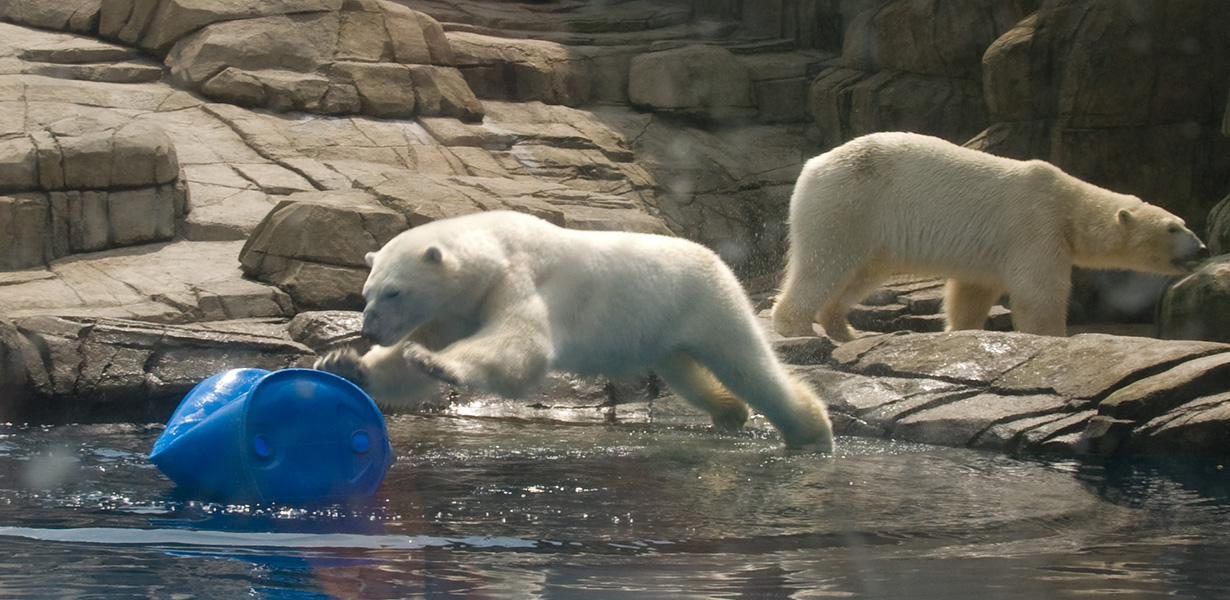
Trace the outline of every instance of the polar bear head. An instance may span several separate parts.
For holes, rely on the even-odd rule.
[[[1157,206],[1141,202],[1135,207],[1118,209],[1115,214],[1116,223],[1123,247],[1121,259],[1128,261],[1127,268],[1166,275],[1189,273],[1197,263],[1207,255],[1206,247],[1186,225],[1182,219]]]
[[[433,222],[401,233],[377,252],[367,254],[365,258],[371,270],[362,291],[366,303],[363,313],[362,333],[381,345],[393,345],[425,323],[440,319],[473,319],[492,286],[503,270],[503,261],[497,245],[485,232],[459,230],[445,222]]]

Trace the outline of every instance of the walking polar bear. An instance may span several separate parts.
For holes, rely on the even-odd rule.
[[[780,432],[787,447],[831,451],[834,437],[825,405],[809,387],[789,374],[777,359],[737,279],[717,255],[701,245],[677,238],[644,234],[566,230],[525,214],[497,211],[436,221],[405,231],[366,259],[372,270],[364,286],[363,333],[378,344],[362,357],[352,350],[332,353],[317,362],[316,368],[337,373],[359,384],[383,405],[414,406],[441,381],[512,398],[529,394],[550,371],[617,376],[652,369],[681,397],[711,414],[715,427],[737,430],[748,419],[748,405],[762,413]]]
[[[1006,291],[1010,298],[1014,328],[1025,333],[1065,336],[1071,266],[1134,270],[1162,274],[1188,273],[1206,249],[1183,220],[1155,205],[1084,182],[1045,162],[1013,160],[962,147],[931,136],[890,131],[862,136],[808,161],[798,178],[790,204],[788,265],[773,315],[775,329],[784,336],[815,335],[811,324],[818,321],[832,339],[845,342],[855,336],[847,321],[848,310],[893,274],[910,273],[948,277],[944,306],[949,330],[982,329],[993,304]]]

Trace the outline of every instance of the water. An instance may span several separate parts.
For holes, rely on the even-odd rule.
[[[575,598],[1129,598],[1230,596],[1230,526],[1227,478],[1216,466],[1100,465],[1015,458],[957,449],[841,437],[835,456],[785,453],[765,430],[723,436],[697,427],[591,424],[438,415],[390,418],[390,432],[399,457],[375,498],[351,505],[231,505],[181,496],[145,458],[161,428],[154,425],[77,425],[46,427],[0,427],[0,590],[0,596],[20,598]]]

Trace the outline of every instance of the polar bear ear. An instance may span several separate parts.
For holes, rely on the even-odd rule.
[[[1116,214],[1117,221],[1122,225],[1126,226],[1130,225],[1134,222],[1135,218],[1128,209],[1119,209]]]
[[[365,255],[365,261],[368,267],[372,267],[376,256],[376,252],[367,252]]]
[[[426,263],[438,265],[442,263],[442,251],[436,246],[429,246],[423,253],[422,258]]]

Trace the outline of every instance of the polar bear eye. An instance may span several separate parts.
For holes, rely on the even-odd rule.
[[[381,300],[395,300],[401,295],[401,291],[396,289],[389,289],[381,292],[380,296],[379,296]]]
[[[1169,233],[1178,233],[1180,232],[1182,228],[1177,224],[1170,224],[1167,229]]]

